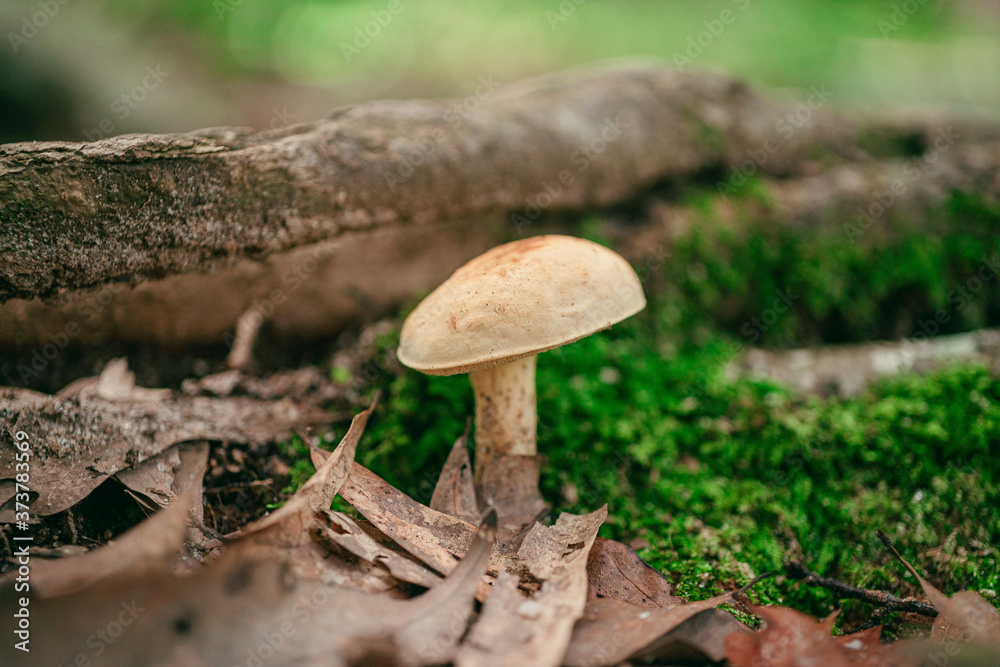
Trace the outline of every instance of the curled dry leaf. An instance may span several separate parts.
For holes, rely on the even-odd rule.
[[[229,551],[192,577],[115,578],[74,594],[32,602],[32,652],[16,655],[11,641],[0,644],[0,664],[39,665],[78,664],[99,659],[102,664],[168,665],[181,667],[250,664],[287,665],[320,664],[326,665],[373,664],[372,659],[382,656],[388,663],[413,667],[450,662],[473,613],[475,591],[486,568],[496,531],[488,521],[481,529],[463,562],[433,590],[408,601],[293,577],[285,564],[277,560],[248,558],[238,551]],[[16,604],[12,587],[0,588],[0,609],[5,615]]]
[[[179,396],[157,401],[110,401],[97,397],[81,396],[63,399],[24,389],[2,388],[0,392],[0,523],[13,521],[12,502],[15,485],[2,483],[15,477],[13,434],[22,430],[29,434],[34,447],[32,469],[32,490],[39,495],[31,504],[33,515],[46,516],[65,510],[83,499],[107,477],[149,458],[179,442],[198,440],[225,440],[244,443],[265,443],[283,437],[296,425],[328,423],[330,416],[317,408],[299,405],[291,401],[261,401],[240,397],[226,399]]]
[[[32,593],[41,598],[50,598],[70,594],[97,585],[104,580],[126,576],[156,575],[167,572],[183,547],[192,510],[201,506],[202,487],[200,475],[196,482],[189,485],[172,504],[108,544],[83,554],[56,560],[32,559],[30,586]]]
[[[460,519],[429,508],[407,496],[361,465],[355,463],[348,479],[341,488],[340,495],[377,528],[413,555],[441,574],[447,574],[466,553],[476,533],[475,526]]]
[[[588,599],[600,598],[621,600],[638,607],[654,608],[661,607],[672,607],[684,603],[683,599],[672,595],[671,583],[659,572],[643,561],[633,549],[619,542],[598,537],[591,550],[587,565],[588,581]]]
[[[385,569],[367,561],[358,562],[329,557],[328,538],[331,527],[327,520],[327,512],[333,499],[343,486],[353,463],[356,448],[375,404],[356,415],[342,441],[333,452],[325,452],[326,458],[311,477],[282,507],[249,526],[240,540],[229,547],[229,551],[244,559],[275,559],[288,565],[296,577],[321,580],[328,583],[374,593],[391,592],[399,597],[404,594],[398,590],[398,581]]]
[[[364,531],[353,519],[339,512],[327,511],[326,515],[329,525],[321,527],[323,538],[359,558],[370,563],[384,566],[396,579],[428,588],[432,587],[441,581],[441,576],[424,566],[402,555],[385,545],[380,543]]]
[[[467,447],[468,439],[468,424],[466,431],[454,444],[436,484],[430,503],[431,509],[471,522],[477,521],[482,514],[476,495],[473,478],[473,471]]]
[[[716,608],[700,611],[645,647],[637,652],[629,659],[640,662],[656,661],[673,663],[694,662],[722,662],[725,658],[725,638],[734,632],[747,633],[751,631],[727,611]]]
[[[647,649],[677,627],[702,612],[712,609],[731,600],[731,593],[704,600],[659,608],[640,607],[621,600],[599,598],[588,600],[584,615],[574,628],[571,642],[565,658],[565,664],[571,666],[612,665],[620,663]]]
[[[853,666],[858,667],[917,667],[893,646],[880,644],[880,627],[852,634],[835,637],[831,635],[835,614],[822,621],[818,621],[792,609],[780,607],[752,607],[752,611],[763,620],[763,628],[756,634],[733,633],[725,639],[726,656],[733,667],[808,667],[814,665],[829,667]]]
[[[114,476],[143,504],[152,509],[169,505],[175,500],[179,492],[196,482],[201,490],[202,478],[207,465],[209,447],[206,441],[176,444],[175,445],[132,467],[118,473]],[[194,509],[193,519],[200,522],[202,518],[202,508],[200,502]]]
[[[962,633],[969,642],[980,645],[982,651],[991,655],[994,661],[1000,662],[1000,612],[974,591],[961,591],[949,597],[925,580],[908,561],[903,558],[883,532],[878,531],[878,536],[894,555],[918,581],[931,604],[937,609],[940,615],[935,626],[938,635],[946,638],[954,636],[956,630]]]
[[[561,514],[554,526],[535,525],[525,537],[518,551],[518,559],[541,585],[529,596],[521,595],[516,577],[506,573],[499,573],[496,586],[484,605],[482,613],[459,650],[456,664],[461,667],[472,667],[482,665],[555,666],[562,665],[575,623],[583,614],[587,593],[587,559],[598,530],[608,515],[606,506],[587,515]]]
[[[478,491],[481,500],[480,505],[496,507],[500,520],[500,525],[513,532],[519,532],[544,516],[548,508],[539,491],[540,469],[545,457],[538,455],[530,456],[510,455],[494,456],[488,460],[483,471],[481,487]]]

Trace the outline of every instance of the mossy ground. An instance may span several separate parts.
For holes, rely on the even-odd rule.
[[[855,321],[870,327],[848,338],[885,334],[887,328],[909,334],[925,315],[946,307],[954,329],[996,323],[990,315],[998,287],[985,284],[958,309],[947,297],[995,246],[996,214],[983,209],[970,221],[970,201],[958,198],[941,214],[948,230],[943,236],[898,235],[890,248],[866,248],[843,239],[800,240],[765,224],[751,231],[752,243],[693,236],[676,244],[643,313],[606,331],[540,356],[538,367],[539,450],[548,457],[542,476],[543,493],[556,511],[583,512],[608,504],[610,515],[600,534],[640,546],[640,555],[675,581],[677,593],[695,600],[741,586],[763,571],[776,574],[750,591],[751,601],[787,605],[819,617],[843,606],[842,627],[858,627],[872,607],[783,577],[784,564],[794,557],[816,572],[856,586],[885,590],[905,597],[918,591],[875,536],[881,528],[906,557],[947,593],[970,587],[999,605],[1000,579],[996,541],[1000,526],[1000,381],[982,366],[953,366],[923,377],[901,375],[850,399],[804,397],[773,383],[726,377],[725,366],[748,340],[739,322],[764,306],[778,288],[802,295],[780,322],[759,333],[760,342],[798,342],[845,337]],[[427,503],[444,458],[472,412],[472,393],[466,376],[430,377],[408,371],[384,371],[363,388],[384,390],[382,403],[359,448],[358,459],[404,491]],[[904,317],[875,317],[902,289],[911,297]],[[377,339],[375,354],[392,350],[398,333]],[[898,616],[889,620],[893,632],[907,632]],[[848,323],[831,333],[826,320]],[[334,370],[339,381],[348,381],[343,370]],[[312,469],[304,460],[299,479]]]

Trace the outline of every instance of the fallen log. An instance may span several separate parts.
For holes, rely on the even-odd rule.
[[[549,77],[497,89],[474,114],[464,114],[454,102],[421,100],[376,102],[340,109],[323,121],[258,133],[242,128],[219,128],[179,135],[127,135],[91,143],[35,142],[0,146],[0,300],[56,297],[68,290],[137,282],[229,264],[241,257],[258,257],[375,227],[460,219],[473,221],[492,213],[515,213],[518,226],[528,226],[542,210],[585,209],[623,201],[659,181],[741,163],[751,151],[781,142],[781,149],[759,167],[764,174],[797,174],[820,153],[831,158],[861,156],[856,125],[822,110],[808,108],[809,122],[782,130],[802,105],[771,101],[740,83],[721,76],[638,66],[624,69]]]

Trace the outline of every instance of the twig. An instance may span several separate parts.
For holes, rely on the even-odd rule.
[[[208,526],[202,521],[200,521],[192,517],[191,520],[191,525],[207,537],[216,539],[225,545],[233,541],[232,540],[216,530]]]
[[[746,585],[732,593],[732,604],[739,610],[748,614],[755,615],[750,605],[750,602],[746,594],[748,590],[762,580],[772,576],[771,572],[766,572],[757,576]]]
[[[235,339],[226,361],[227,368],[245,371],[249,368],[253,360],[253,352],[264,318],[261,312],[256,308],[251,308],[243,313],[237,321]]]
[[[906,569],[919,581],[921,578],[912,565],[904,559],[892,543],[889,537],[882,530],[877,530],[876,535],[882,542],[892,553],[899,562],[903,564]]]
[[[876,607],[867,620],[859,629],[859,631],[867,630],[876,626],[882,625],[886,617],[891,613],[893,613],[892,610],[886,607]]]
[[[890,611],[896,611],[919,614],[930,617],[936,617],[938,612],[930,605],[914,600],[902,599],[883,591],[868,590],[851,586],[838,580],[819,576],[809,570],[800,562],[795,559],[786,564],[786,571],[791,578],[803,580],[808,585],[824,587],[837,593],[842,597],[858,599],[883,607]]]

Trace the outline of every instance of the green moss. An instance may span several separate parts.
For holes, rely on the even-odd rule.
[[[701,214],[692,224],[693,232],[675,243],[665,273],[668,295],[676,305],[666,325],[688,338],[698,337],[705,328],[725,330],[751,344],[780,345],[811,343],[835,343],[949,333],[1000,324],[1000,284],[992,269],[1000,258],[1000,206],[969,194],[954,193],[945,207],[920,224],[922,232],[888,214],[869,223],[857,223],[854,212],[839,212],[835,219],[848,222],[820,223],[807,233],[774,219],[774,213],[750,182],[727,203],[736,210],[738,232],[717,224],[718,214],[703,193],[689,196],[690,209]],[[784,293],[791,302],[791,309],[772,324],[754,324]],[[976,278],[982,268],[987,280]]]
[[[766,382],[724,380],[722,370],[733,349],[732,341],[718,337],[703,345],[664,355],[648,315],[539,357],[539,449],[549,457],[543,473],[543,491],[557,511],[588,512],[607,502],[611,514],[601,534],[626,541],[639,537],[650,543],[640,554],[672,577],[680,594],[698,599],[743,585],[760,572],[781,573],[788,558],[800,558],[815,571],[859,585],[913,593],[874,535],[879,528],[895,539],[902,552],[944,589],[998,590],[998,568],[991,535],[1000,534],[1000,462],[989,450],[1000,438],[1000,382],[982,367],[950,368],[928,377],[903,377],[881,385],[860,398],[848,400],[803,399]],[[383,383],[388,392],[359,453],[362,461],[405,491],[427,502],[441,464],[472,410],[471,391],[465,376],[444,378],[408,373]],[[753,588],[751,599],[789,605],[820,616],[839,605],[833,594],[780,579],[770,579]],[[848,603],[863,613],[864,605]]]
[[[309,445],[300,437],[296,434],[292,434],[287,441],[280,444],[281,448],[286,456],[292,463],[289,473],[289,485],[282,489],[282,493],[287,495],[292,493],[308,480],[311,475],[316,471],[311,461]]]
[[[841,605],[855,626],[871,612],[870,607],[782,577],[787,560],[799,559],[816,572],[856,585],[908,595],[919,593],[874,535],[886,531],[908,559],[944,590],[977,589],[996,605],[1000,579],[994,535],[1000,534],[1000,383],[985,367],[955,366],[924,377],[899,376],[849,400],[803,397],[770,382],[728,378],[724,367],[747,344],[862,338],[886,333],[901,321],[919,323],[921,314],[946,304],[956,283],[973,274],[985,253],[1000,249],[1000,241],[988,232],[1000,221],[996,207],[957,194],[941,214],[943,233],[933,238],[903,231],[869,245],[841,238],[793,236],[762,216],[747,235],[701,225],[676,244],[660,275],[650,277],[649,308],[610,330],[540,356],[538,366],[539,450],[548,457],[542,480],[543,492],[556,511],[584,512],[608,503],[610,514],[601,534],[624,541],[645,540],[639,554],[672,577],[679,594],[697,599],[742,586],[764,571],[779,575],[758,584],[749,595],[758,602],[786,604],[820,617]],[[399,488],[426,503],[451,444],[463,432],[474,407],[467,377],[430,377],[414,372],[381,372],[366,389],[384,391],[382,403],[359,449],[359,459]],[[994,322],[995,281],[987,281],[940,325],[943,332]],[[752,319],[772,307],[779,290],[790,293],[791,306],[775,321],[759,326]],[[751,190],[735,206],[765,212],[769,207]],[[396,347],[398,333],[379,338],[373,353],[377,358]],[[719,214],[707,196],[700,207],[706,217]],[[586,235],[599,239],[598,226],[590,222]]]

